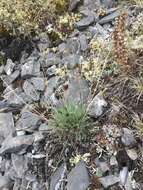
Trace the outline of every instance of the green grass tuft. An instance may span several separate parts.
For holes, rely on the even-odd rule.
[[[72,103],[67,103],[67,104],[60,108],[56,109],[54,109],[52,116],[52,117],[49,122],[49,126],[58,131],[60,135],[61,134],[63,138],[66,138],[72,141],[73,140],[78,140],[80,141],[86,138],[88,134],[90,125],[90,123],[89,119],[87,115],[85,106],[80,104],[81,105],[76,105]]]

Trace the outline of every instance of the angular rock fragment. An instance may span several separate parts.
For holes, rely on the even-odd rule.
[[[121,171],[120,169],[120,174],[119,175],[120,179],[120,183],[124,186],[126,183],[128,175],[128,167],[123,167]]]
[[[45,187],[46,186],[42,183],[38,183],[40,182],[37,181],[33,182],[32,186],[32,190],[46,190]]]
[[[38,59],[36,58],[38,57],[29,57],[26,61],[26,62],[21,68],[21,77],[25,78],[35,76],[39,76],[40,74],[40,63]]]
[[[54,66],[49,67],[46,72],[46,76],[49,77],[55,76],[56,74],[56,67],[57,69],[56,65],[52,65]]]
[[[18,77],[20,75],[20,71],[18,70],[14,71],[12,74],[5,76],[2,77],[4,82],[5,87],[6,86],[9,85],[15,81]]]
[[[99,24],[103,24],[108,23],[112,21],[121,14],[120,13],[119,11],[116,11],[104,17],[98,21]]]
[[[1,148],[0,149],[0,155],[3,155],[7,153],[17,153],[23,150],[26,150],[28,147],[29,146],[33,144],[34,140],[34,136],[32,135],[25,135],[23,136],[18,136],[5,139],[5,140],[2,144]]]
[[[47,54],[49,55],[45,55],[44,60],[42,64],[42,67],[46,67],[47,68],[51,66],[60,64],[61,62],[61,60],[56,54],[52,53]]]
[[[16,124],[16,128],[17,130],[32,131],[36,130],[40,124],[40,117],[38,115],[31,112],[27,110],[24,110],[24,112],[23,110],[20,118],[17,122]]]
[[[45,33],[47,32],[44,32],[40,34],[39,37],[39,41],[37,43],[38,48],[40,52],[42,52],[46,50],[47,50],[47,47],[48,49],[51,45],[51,43],[47,34]]]
[[[106,188],[107,188],[119,182],[120,180],[121,179],[117,176],[113,175],[108,175],[110,176],[107,176],[99,178],[99,180],[105,189]]]
[[[50,99],[51,96],[53,92],[57,85],[59,77],[55,76],[55,77],[50,78],[47,83],[47,86],[45,91],[44,96],[46,100]]]
[[[69,11],[74,11],[78,6],[81,1],[82,0],[70,0],[69,9]]]
[[[0,68],[0,74],[3,74],[4,72],[4,65],[1,65]]]
[[[11,189],[13,184],[12,180],[10,180],[10,178],[6,176],[0,176],[0,190],[6,190],[4,189],[8,190],[6,189],[10,190]]]
[[[79,21],[75,24],[75,27],[79,30],[84,30],[85,29],[89,26],[94,23],[95,19],[94,16],[90,16],[92,15],[89,16],[84,18]]]
[[[24,177],[25,173],[28,169],[28,158],[26,156],[22,155],[11,154],[13,155],[11,155],[12,163],[13,167],[16,173],[18,178],[20,178]]]
[[[64,178],[67,171],[66,166],[65,164],[62,164],[51,177],[50,188],[50,190],[60,189],[60,188],[62,181]]]
[[[72,55],[69,55],[63,58],[63,60],[62,60],[64,65],[67,66],[68,69],[73,69],[79,65],[80,60],[80,56],[75,54],[70,54]]]
[[[47,131],[47,133],[50,129],[50,128],[46,123],[45,125],[44,123],[40,125],[39,130],[39,131],[43,132],[41,131],[45,132]]]
[[[110,8],[114,5],[115,1],[116,0],[102,0],[102,3],[104,7],[109,8]]]
[[[80,44],[76,37],[68,39],[65,45],[63,43],[64,48],[63,46],[63,52],[65,56],[69,55],[70,54],[78,54],[80,51]]]
[[[96,118],[102,115],[104,111],[104,110],[107,106],[107,103],[104,99],[99,93],[98,96],[97,94],[88,106],[88,114],[92,117]]]
[[[107,30],[105,30],[98,22],[95,26],[99,34],[105,39],[107,39],[109,36],[109,32],[108,34]]]
[[[69,80],[68,88],[64,93],[64,100],[68,102],[81,103],[86,103],[88,99],[89,93],[90,92],[88,82],[86,80],[79,78],[75,77],[71,77]]]
[[[32,85],[29,81],[25,81],[23,85],[23,89],[26,95],[34,101],[38,101],[40,97],[40,95],[38,91],[36,91],[36,88],[35,90],[34,85]]]
[[[126,151],[128,155],[131,160],[136,160],[138,157],[137,151],[136,150],[132,148],[133,149],[126,149]]]
[[[67,190],[76,190],[74,189],[82,190],[86,190],[88,187],[90,183],[88,171],[84,162],[85,161],[80,161],[72,170],[69,174],[67,178]]]
[[[15,65],[12,61],[11,59],[7,59],[7,62],[4,68],[4,70],[7,75],[11,75],[13,71]]]
[[[8,136],[10,135],[12,137],[15,133],[15,129],[14,124],[13,117],[12,113],[0,113],[0,139],[4,139]]]
[[[136,145],[136,141],[132,132],[132,131],[127,128],[123,128],[123,134],[121,138],[122,143],[126,146],[132,147]]]
[[[44,78],[36,77],[34,77],[30,79],[30,81],[34,86],[37,91],[44,91],[45,87],[45,83]]]
[[[26,95],[21,89],[22,88],[18,88],[14,89],[10,86],[8,86],[4,92],[4,99],[7,100],[8,105],[9,104],[17,104],[15,105],[20,106],[28,102],[29,103],[31,103],[32,99],[31,101],[31,98]]]
[[[88,44],[86,36],[83,34],[79,36],[80,46],[81,51],[86,51],[87,47],[88,49]]]

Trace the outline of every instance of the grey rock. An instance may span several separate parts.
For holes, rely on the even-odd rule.
[[[79,36],[80,46],[81,51],[86,51],[88,47],[88,43],[85,35],[83,34]]]
[[[61,43],[60,43],[58,47],[58,49],[60,53],[60,54],[66,52],[67,47],[65,46],[67,46],[65,42]]]
[[[90,16],[86,17],[77,22],[76,21],[75,27],[79,30],[84,30],[85,29],[92,24],[93,24],[95,20],[94,16]]]
[[[63,104],[62,103],[56,96],[54,92],[50,97],[51,98],[48,98],[47,104],[48,102],[51,106],[58,107]]]
[[[89,88],[88,82],[86,80],[76,77],[71,77],[69,80],[68,88],[65,92],[64,90],[64,100],[69,102],[80,103],[86,103],[89,96],[90,91]]]
[[[56,67],[57,69],[56,65],[52,65],[54,66],[49,67],[46,72],[47,77],[51,77],[56,75]]]
[[[84,7],[88,8],[90,10],[95,10],[93,9],[98,10],[96,9],[100,8],[101,5],[100,0],[95,0],[97,1],[93,0],[84,0]]]
[[[16,132],[17,137],[18,136],[22,136],[26,134],[26,131],[19,130],[17,131]]]
[[[21,187],[21,180],[19,179],[17,179],[14,181],[13,190],[19,190]]]
[[[71,54],[78,54],[80,51],[80,44],[77,38],[75,37],[68,39],[66,45],[64,53],[65,56]]]
[[[34,76],[40,76],[40,62],[37,57],[29,57],[26,61],[26,62],[21,68],[21,76],[24,78]]]
[[[30,157],[36,159],[46,158],[46,155],[44,154],[33,154],[35,155],[31,155]]]
[[[59,79],[60,78],[56,76],[51,78],[47,81],[47,85],[44,95],[45,99],[48,100],[51,96],[52,95],[54,90],[57,86],[57,84]]]
[[[98,23],[94,26],[96,27],[99,34],[105,39],[109,37],[109,33],[106,31],[108,30],[106,30]]]
[[[32,182],[36,181],[36,175],[35,174],[31,174],[33,173],[29,170],[28,170],[25,175],[25,179],[30,182]],[[28,154],[27,153],[27,155],[28,155]]]
[[[11,135],[12,137],[15,133],[15,129],[14,124],[13,117],[12,113],[0,113],[0,139],[5,139],[7,136]]]
[[[104,173],[110,170],[109,168],[109,164],[108,166],[107,162],[104,162],[100,161],[99,164],[99,166],[102,172]]]
[[[91,10],[90,10],[87,8],[82,7],[79,11],[80,11],[80,15],[81,13],[84,17],[93,16],[94,16],[94,12]]]
[[[3,74],[4,70],[4,65],[1,65],[0,68],[0,74]]]
[[[12,162],[11,165],[11,167],[5,171],[5,173],[8,177],[9,176],[10,179],[14,181],[17,176],[17,174],[13,168],[12,166]]]
[[[23,85],[23,89],[26,95],[34,101],[38,101],[40,97],[40,95],[38,91],[36,91],[34,85],[33,85],[28,81],[26,80]]]
[[[45,87],[45,83],[44,78],[36,77],[34,77],[30,79],[30,81],[34,86],[37,91],[44,91]]]
[[[115,156],[111,156],[110,161],[110,165],[113,166],[118,166],[118,164],[117,160]]]
[[[113,7],[111,8],[110,8],[106,10],[106,14],[108,15],[112,13],[113,13],[119,9],[118,7]],[[115,0],[113,0],[113,1],[114,1]]]
[[[126,146],[132,147],[136,145],[136,141],[132,132],[132,131],[127,128],[123,128],[123,134],[121,138],[122,143]]]
[[[90,116],[96,118],[102,115],[104,111],[104,110],[107,106],[107,103],[104,99],[100,94],[101,93],[97,94],[89,104],[88,107],[87,111]]]
[[[81,161],[75,166],[76,167],[72,169],[67,178],[67,190],[76,190],[74,189],[82,190],[86,190],[88,187],[90,183],[89,176],[85,163],[82,161]]]
[[[61,59],[58,57],[57,56],[57,55],[53,53],[49,53],[48,55],[45,55],[43,64],[41,65],[44,67],[49,67],[55,65],[57,65],[61,63]]]
[[[17,70],[15,71],[11,74],[3,77],[4,84],[6,85],[6,86],[11,84],[12,83],[17,79],[20,74],[20,72],[21,71]]]
[[[18,178],[20,178],[24,177],[25,174],[28,169],[28,160],[26,156],[24,155],[19,155],[13,154],[11,155],[12,163],[13,167],[16,173]]]
[[[29,97],[23,92],[22,91],[20,88],[13,89],[11,86],[8,86],[4,92],[4,99],[7,100],[8,103],[11,104],[22,105],[28,102],[29,103],[31,102],[31,98]]]
[[[33,144],[34,140],[34,136],[32,135],[26,135],[28,136],[24,135],[26,136],[18,136],[11,138],[7,138],[4,140],[0,149],[0,155],[3,155],[7,153],[17,153],[21,151],[22,150],[24,150],[25,151],[28,147],[29,146]]]
[[[15,104],[9,104],[8,102],[4,101],[0,101],[0,113],[8,113],[16,110],[17,111],[22,107]]]
[[[120,180],[121,179],[117,176],[113,175],[108,175],[110,176],[107,176],[99,178],[100,183],[102,184],[104,188],[107,188],[119,182]]]
[[[39,126],[39,131],[42,131],[40,132],[44,131],[42,132],[49,131],[49,126],[46,124],[44,123]]]
[[[121,14],[120,13],[119,11],[116,11],[104,17],[97,22],[100,24],[104,24],[112,21]]]
[[[49,190],[53,190],[60,189],[60,184],[61,186],[62,181],[64,178],[67,171],[66,166],[65,164],[62,164],[55,172],[51,177],[50,188]]]
[[[43,184],[41,184],[36,181],[34,182],[33,182],[32,186],[32,190],[46,190],[45,187],[45,185]]]
[[[29,54],[25,51],[23,51],[20,61],[20,64],[18,65],[21,65],[25,63],[26,63],[27,58],[28,60]]]
[[[128,176],[128,167],[123,167],[119,174],[120,179],[120,183],[124,186],[125,186]]]
[[[20,118],[17,122],[16,124],[16,128],[17,130],[32,131],[36,130],[40,124],[40,117],[38,115],[31,112],[27,110],[24,110],[24,112],[23,110]]]
[[[67,66],[68,69],[73,69],[77,67],[79,65],[80,61],[80,56],[75,54],[72,54],[63,58],[63,63],[66,67]]]
[[[126,151],[128,155],[131,160],[136,160],[138,157],[137,151],[136,150],[132,148],[133,149],[126,149]]]
[[[110,8],[114,5],[115,1],[116,0],[102,0],[102,3],[104,7],[109,8]]]
[[[70,0],[69,9],[69,11],[74,11],[78,6],[81,1],[82,0]]]
[[[10,170],[11,166],[11,160],[9,159],[7,159],[2,156],[1,165],[0,163],[0,168],[1,172],[4,172],[6,176],[7,175],[8,177],[7,172]]]
[[[4,70],[7,75],[11,75],[14,69],[15,65],[11,59],[7,59],[6,66],[5,64]]]
[[[33,134],[34,138],[34,143],[36,143],[42,141],[44,138],[44,134],[42,132],[38,131],[39,132],[36,132]]]
[[[128,174],[125,186],[124,186],[126,190],[132,190],[136,188],[141,189],[142,189],[143,186],[139,185],[138,183],[134,181],[136,183],[133,183],[133,180],[131,176],[132,176],[132,173],[131,172],[133,171],[129,172],[129,174]]]
[[[75,11],[80,3],[82,1],[80,0],[70,0],[69,6],[68,10],[69,8],[69,11]]]
[[[97,36],[98,32],[99,32],[96,26],[90,26],[88,29],[92,36],[92,37]]]
[[[20,190],[26,190],[27,187],[32,186],[28,183],[30,182],[24,178],[22,178],[20,188]],[[31,188],[30,187],[30,189],[31,189]]]
[[[47,47],[48,49],[51,45],[51,43],[48,36],[44,31],[43,33],[41,33],[39,37],[39,41],[37,43],[38,48],[40,52],[42,52],[46,50],[47,50]]]
[[[9,190],[11,189],[13,184],[12,182],[13,181],[8,178],[10,177],[4,176],[0,176],[0,190],[6,190],[4,189]]]
[[[111,33],[111,31],[112,33],[114,29],[113,28],[110,23],[107,23],[103,25],[103,28],[107,31]]]

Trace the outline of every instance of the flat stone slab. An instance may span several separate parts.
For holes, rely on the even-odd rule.
[[[68,176],[67,181],[68,181],[67,186],[67,190],[76,190],[74,189],[82,190],[86,190],[88,187],[90,183],[88,171],[84,162],[85,161],[81,161],[75,166],[76,167],[72,169]]]

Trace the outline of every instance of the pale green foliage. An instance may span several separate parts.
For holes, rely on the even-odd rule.
[[[0,66],[5,64],[5,60],[4,56],[0,54]]]
[[[126,40],[128,42],[126,43],[128,47],[128,51],[129,49],[131,54],[132,52],[132,50],[142,50],[143,48],[143,21],[142,23],[143,19],[143,13],[140,13],[136,18],[136,19],[132,24],[130,30],[127,30],[126,33],[126,38],[127,36]]]
[[[140,13],[137,17],[135,22],[133,23],[132,30],[134,34],[139,35],[143,35],[143,13]]]
[[[34,31],[34,32],[39,30],[42,24],[44,24],[45,20],[51,19],[52,17],[56,17],[59,13],[63,13],[67,5],[68,0],[33,0],[12,0],[14,1],[8,0],[1,0],[0,3],[0,34],[3,35],[7,32],[13,34],[11,35],[24,34],[28,34],[32,32],[30,31]]]
[[[49,121],[49,126],[59,132],[59,134],[61,134],[63,138],[68,136],[69,140],[74,139],[78,140],[82,140],[88,133],[89,127],[89,120],[87,115],[86,110],[84,106],[80,104],[81,105],[76,105],[72,103],[67,103],[67,104],[60,108],[56,109],[54,109],[52,116],[52,117]]]
[[[132,2],[138,6],[142,7],[143,5],[143,0],[131,0],[131,2]]]

